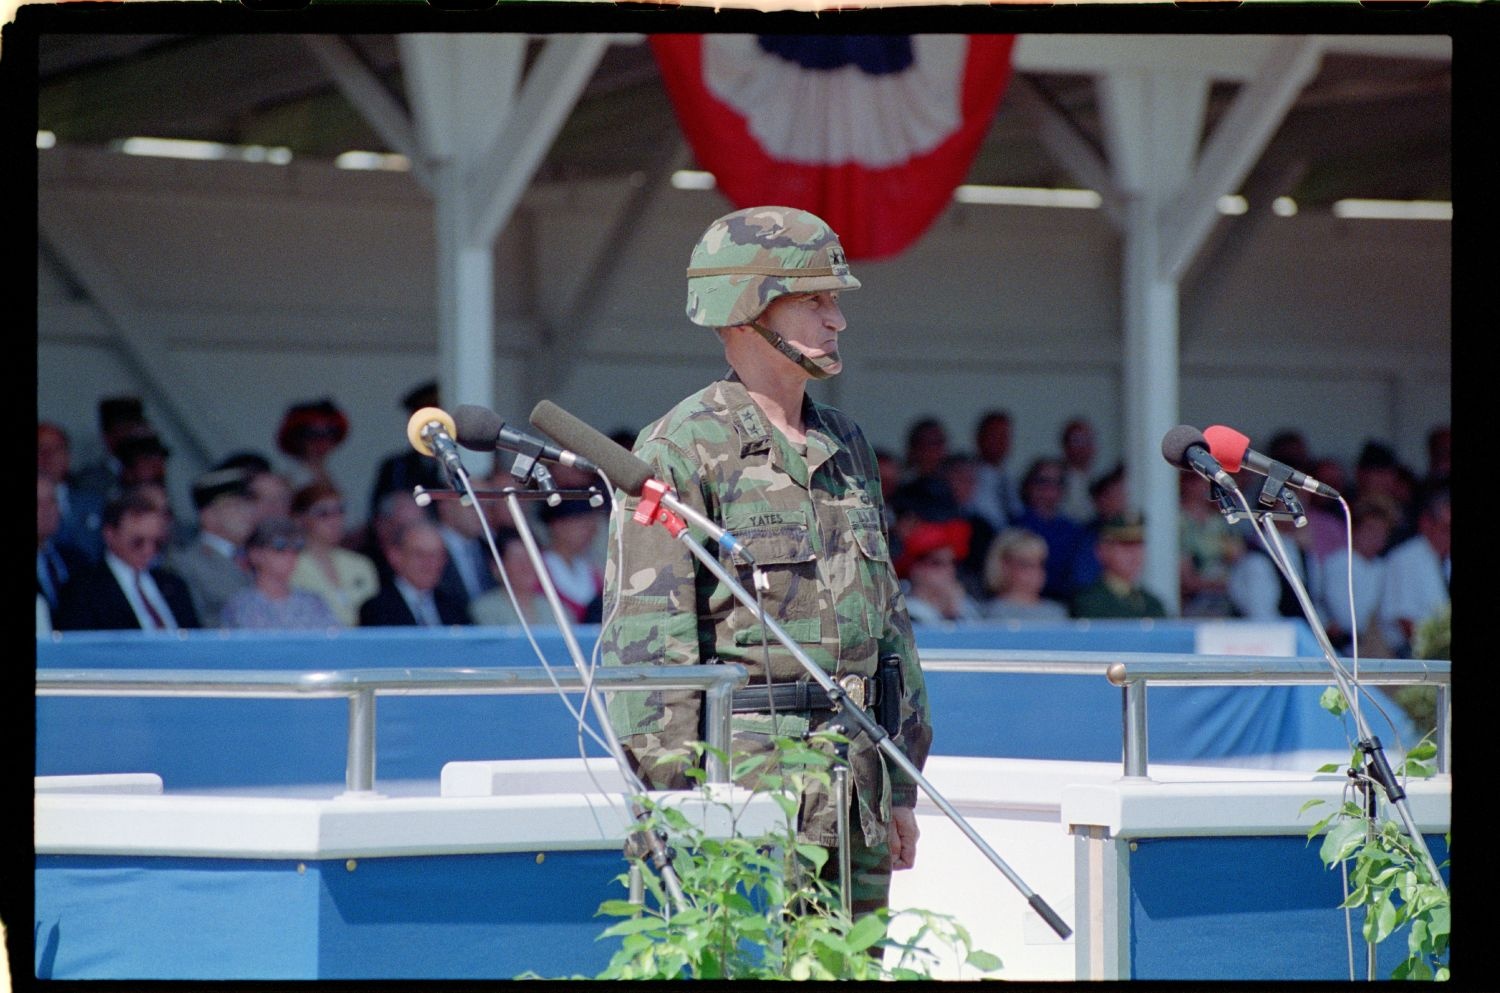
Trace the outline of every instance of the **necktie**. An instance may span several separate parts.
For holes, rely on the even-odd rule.
[[[142,574],[138,571],[135,575],[137,591],[150,618],[152,627],[156,629],[162,629],[166,626],[161,616],[146,593],[142,580]]]

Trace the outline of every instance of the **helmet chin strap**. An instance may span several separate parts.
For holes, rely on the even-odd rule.
[[[824,365],[837,367],[840,362],[837,352],[818,358],[809,357],[798,350],[777,333],[752,319],[749,324],[761,337],[782,355],[799,366],[813,378],[821,380],[830,378],[837,374],[837,368],[829,368]]]

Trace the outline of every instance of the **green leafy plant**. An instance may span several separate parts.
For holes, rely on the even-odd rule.
[[[672,848],[672,864],[687,905],[677,908],[656,873],[642,866],[645,902],[615,899],[602,902],[597,914],[621,919],[602,932],[599,939],[619,938],[620,947],[598,979],[745,979],[838,980],[925,978],[939,959],[931,943],[942,942],[977,974],[992,973],[1002,966],[996,955],[974,948],[968,931],[947,915],[909,909],[894,915],[885,909],[854,919],[843,910],[836,886],[818,876],[830,853],[824,848],[798,842],[795,828],[799,797],[809,782],[828,784],[835,759],[827,745],[844,739],[821,733],[808,742],[787,738],[774,738],[772,751],[743,758],[733,770],[736,781],[753,780],[755,792],[771,795],[783,814],[776,829],[748,837],[735,830],[726,838],[711,838],[678,810],[645,798],[644,828],[664,832]],[[915,934],[902,942],[888,933],[893,918],[915,918]],[[705,788],[702,795],[729,812],[737,829],[742,813]],[[628,888],[629,872],[616,878]],[[687,771],[702,784],[702,771]]]
[[[1338,808],[1314,824],[1307,834],[1308,841],[1324,835],[1318,856],[1329,869],[1342,868],[1345,880],[1345,898],[1340,907],[1347,910],[1364,909],[1363,937],[1370,946],[1378,945],[1407,928],[1407,954],[1390,975],[1392,979],[1447,980],[1451,909],[1449,891],[1433,875],[1424,854],[1397,822],[1381,815],[1380,785],[1366,770],[1364,753],[1356,747],[1349,762],[1350,783]],[[1425,737],[1405,757],[1395,771],[1398,776],[1432,776],[1436,747],[1431,737]],[[1331,688],[1323,694],[1322,705],[1337,716],[1344,714],[1348,704],[1336,689]],[[1302,805],[1301,814],[1326,802],[1316,798]],[[1340,767],[1330,763],[1318,771],[1335,773]],[[1451,832],[1444,839],[1451,846]],[[1446,859],[1438,869],[1449,866]]]
[[[1423,659],[1444,660],[1451,658],[1451,605],[1445,605],[1417,626],[1412,639],[1412,657]],[[1391,693],[1392,698],[1412,720],[1417,728],[1425,732],[1436,727],[1436,709],[1437,687],[1423,684],[1395,687]]]

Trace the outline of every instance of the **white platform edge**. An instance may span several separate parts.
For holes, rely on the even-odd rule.
[[[1061,820],[1071,828],[1077,826],[1102,826],[1115,838],[1154,837],[1306,835],[1313,825],[1336,810],[1345,799],[1346,777],[1327,775],[1299,781],[1185,782],[1123,781],[1107,784],[1073,784],[1062,789]],[[1426,832],[1447,831],[1451,823],[1451,776],[1406,782],[1406,806],[1419,830]],[[1382,798],[1382,816],[1398,817]],[[1303,811],[1303,806],[1314,798],[1325,802]]]
[[[53,782],[35,795],[34,848],[38,855],[61,854],[212,857],[250,859],[336,859],[422,855],[620,849],[631,824],[624,794],[602,795],[596,792],[537,792],[487,796],[368,796],[299,798],[219,795],[147,795],[113,792],[62,792]],[[734,831],[753,835],[774,829],[783,816],[773,800],[736,788],[714,801],[691,791],[651,793],[651,798],[676,807],[713,837],[727,837]],[[518,775],[533,785],[539,781],[527,762],[517,762]]]

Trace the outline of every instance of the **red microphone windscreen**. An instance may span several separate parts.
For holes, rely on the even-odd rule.
[[[1250,447],[1250,439],[1241,432],[1223,425],[1212,425],[1203,431],[1212,455],[1228,473],[1234,473],[1240,471],[1242,459]]]

